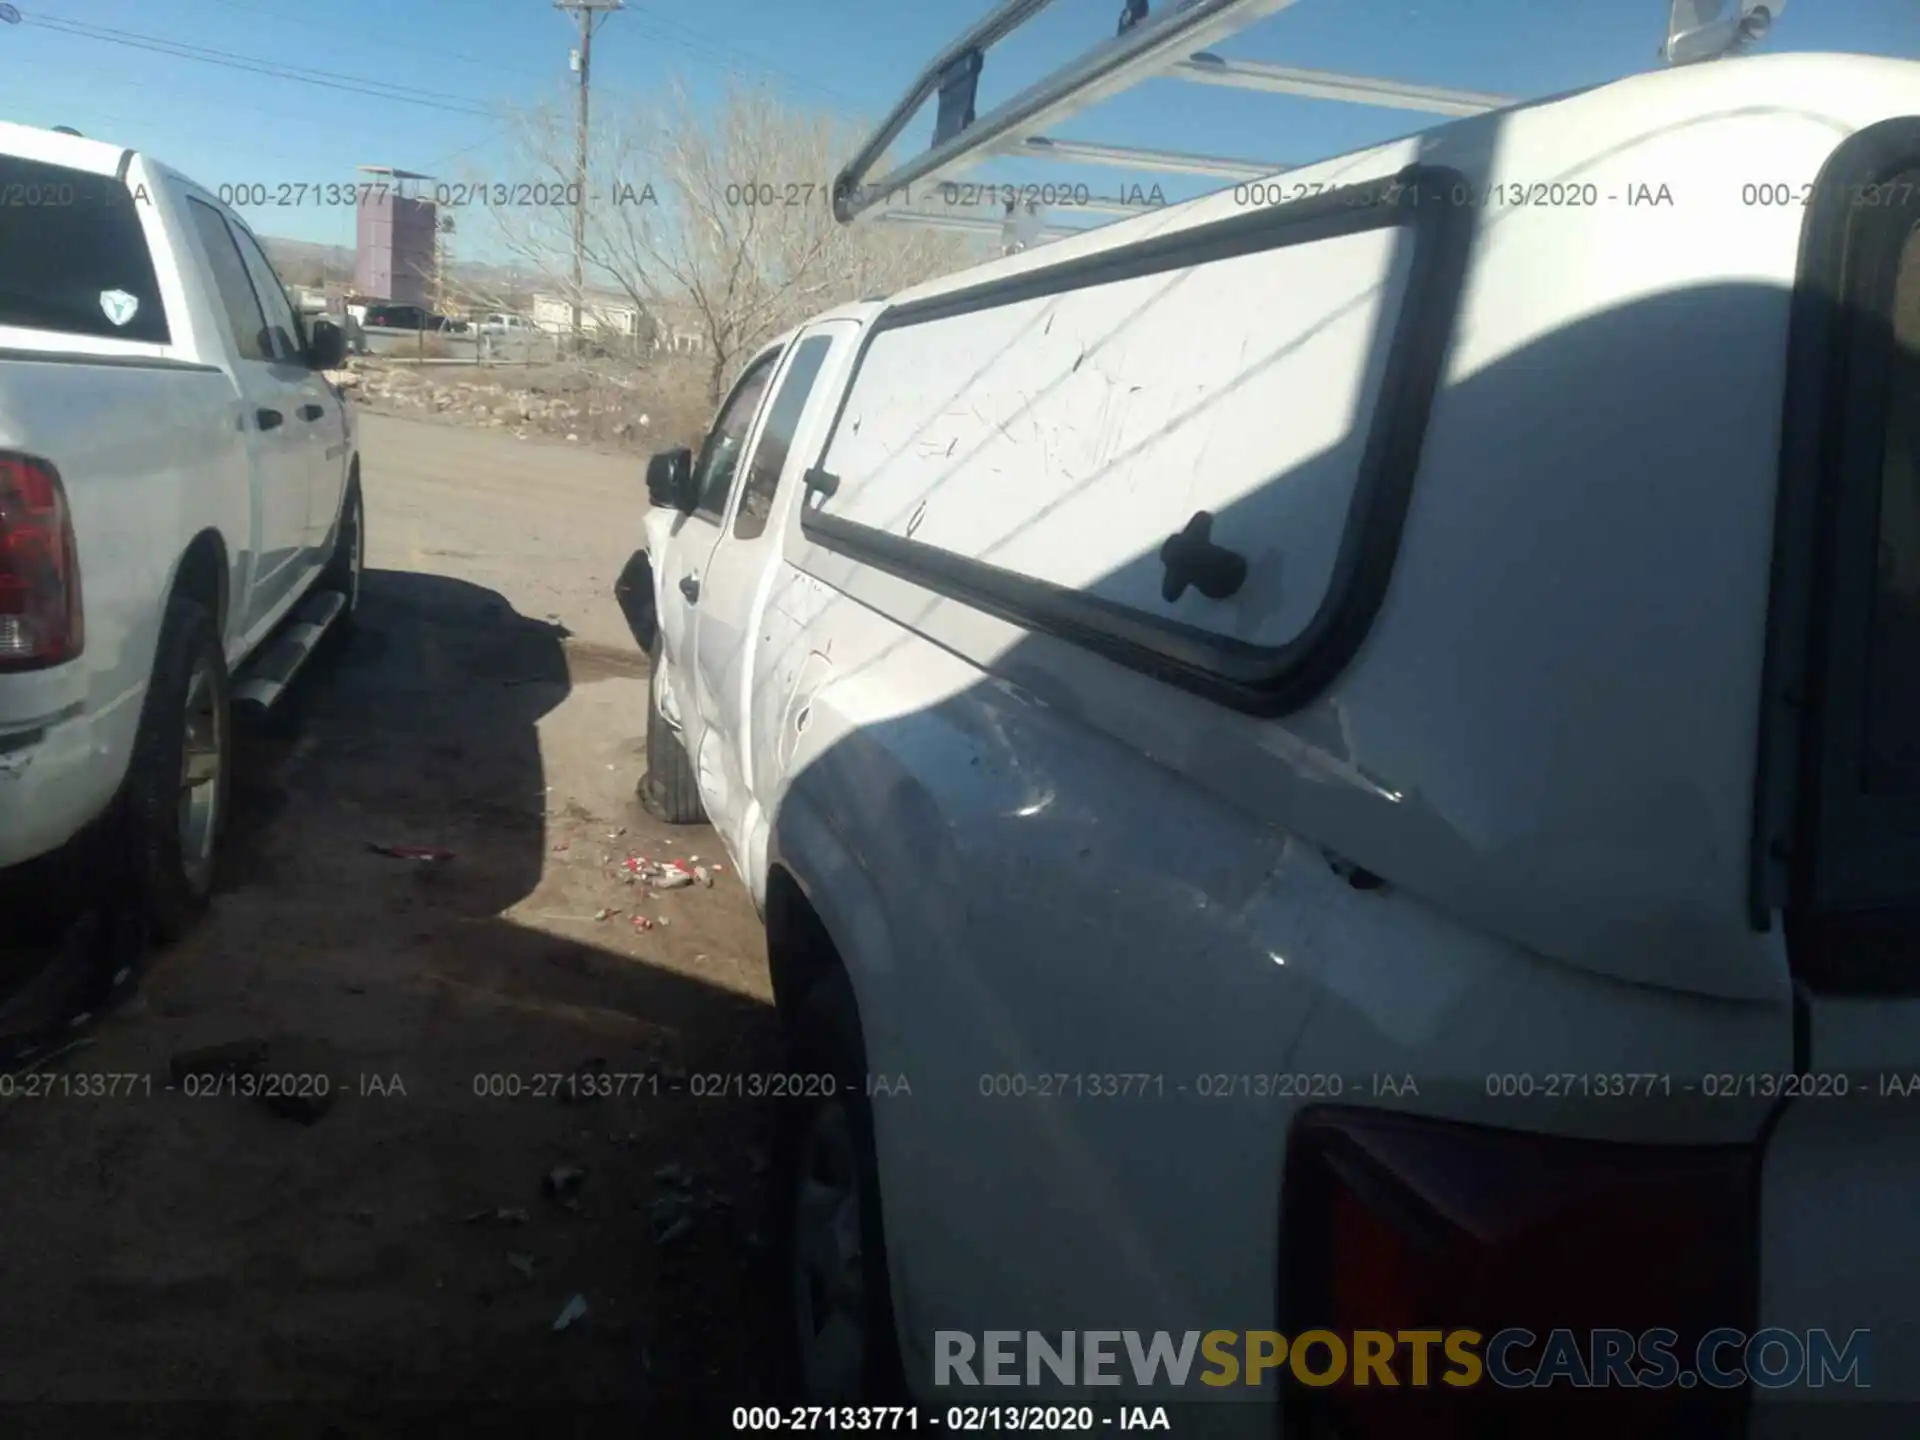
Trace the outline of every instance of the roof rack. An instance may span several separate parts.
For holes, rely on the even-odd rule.
[[[867,218],[999,236],[1009,251],[1096,227],[1051,224],[1039,204],[993,203],[995,186],[979,186],[985,197],[970,204],[955,204],[952,178],[991,158],[1037,158],[1247,181],[1282,173],[1290,164],[1261,158],[1227,158],[1070,140],[1047,133],[1069,118],[1153,76],[1459,118],[1514,105],[1518,98],[1223,57],[1207,48],[1291,6],[1287,0],[1124,0],[1115,34],[987,113],[976,116],[975,100],[987,50],[1045,10],[1053,0],[1003,0],[937,56],[834,180],[832,204],[841,224]],[[1785,7],[1785,0],[1743,0],[1723,19],[1724,0],[1670,0],[1668,38],[1658,57],[1670,65],[1717,58],[1746,49]],[[932,148],[876,180],[866,178],[929,100],[938,100]],[[1073,211],[1111,216],[1141,213],[1152,206],[1079,201]],[[931,201],[938,182],[943,204]]]

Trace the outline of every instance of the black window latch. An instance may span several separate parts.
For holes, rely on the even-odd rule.
[[[1235,594],[1245,582],[1248,566],[1245,556],[1211,542],[1211,528],[1214,516],[1201,510],[1195,514],[1183,530],[1168,538],[1161,548],[1160,555],[1165,571],[1162,588],[1163,599],[1170,603],[1178,601],[1190,585],[1211,600],[1223,600]]]

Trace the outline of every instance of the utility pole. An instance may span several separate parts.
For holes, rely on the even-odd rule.
[[[584,281],[585,222],[588,178],[590,65],[592,37],[598,15],[623,8],[624,0],[554,0],[555,8],[576,15],[579,27],[579,45],[573,56],[573,67],[578,75],[576,137],[576,202],[574,207],[571,314],[571,335],[577,351],[582,335],[582,297]]]

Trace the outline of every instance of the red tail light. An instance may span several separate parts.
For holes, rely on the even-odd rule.
[[[1720,1326],[1752,1330],[1757,1303],[1753,1158],[1745,1147],[1664,1147],[1564,1140],[1368,1111],[1328,1110],[1302,1120],[1290,1150],[1283,1220],[1283,1331],[1478,1331],[1485,1343],[1502,1330],[1525,1329],[1540,1339],[1505,1352],[1510,1369],[1533,1371],[1551,1331],[1571,1330],[1599,1388],[1576,1388],[1563,1379],[1531,1389],[1499,1388],[1490,1373],[1467,1389],[1441,1383],[1450,1366],[1439,1343],[1430,1344],[1429,1387],[1414,1388],[1407,1347],[1393,1351],[1399,1386],[1292,1386],[1288,1403],[1300,1429],[1315,1434],[1308,1417],[1329,1422],[1341,1440],[1451,1440],[1685,1438],[1701,1440],[1744,1434],[1746,1394],[1673,1382],[1656,1389],[1603,1384],[1604,1367],[1586,1344],[1592,1330],[1677,1331],[1670,1352],[1680,1371],[1690,1371],[1699,1338]]]
[[[84,644],[83,615],[77,549],[70,511],[57,471],[44,460],[0,450],[0,670],[33,669],[59,664],[78,657]]]

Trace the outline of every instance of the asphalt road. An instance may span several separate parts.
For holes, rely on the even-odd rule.
[[[668,1433],[718,1433],[712,1417],[764,1390],[771,1333],[761,1255],[767,1114],[745,1101],[693,1098],[687,1076],[770,1069],[776,1053],[760,929],[710,830],[656,827],[630,801],[641,766],[647,669],[610,592],[637,541],[645,492],[634,460],[423,422],[363,416],[370,569],[353,641],[300,679],[288,713],[246,739],[238,760],[229,860],[213,913],[193,935],[147,962],[137,994],[43,1078],[0,1085],[0,1402],[110,1400],[139,1406],[144,1433],[208,1429],[181,1402],[227,1400],[378,1407],[395,1400],[479,1404],[545,1435],[569,1405],[613,1404]],[[170,1059],[199,1046],[261,1041],[272,1081],[170,1083]],[[715,886],[652,894],[619,878],[629,854],[723,862]],[[329,1103],[311,1124],[275,1112],[241,1087],[317,1091],[324,1076]],[[625,1094],[561,1104],[552,1079],[599,1061]],[[261,1411],[232,1434],[315,1433],[286,1423],[312,1409]],[[369,845],[424,845],[454,852],[444,865],[387,858]],[[572,1198],[545,1194],[544,1179],[559,1165],[584,1172]],[[587,1318],[556,1333],[554,1323],[576,1295]]]

